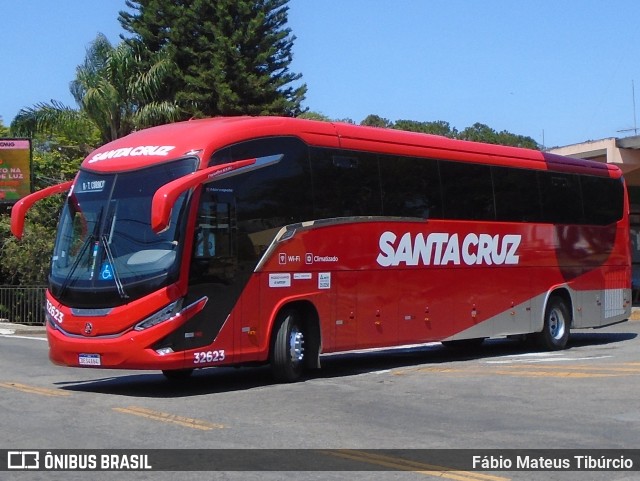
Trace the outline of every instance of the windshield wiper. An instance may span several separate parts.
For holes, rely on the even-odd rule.
[[[59,297],[62,298],[70,284],[73,276],[87,248],[98,238],[98,234],[100,230],[100,226],[104,209],[104,207],[101,207],[94,226],[92,234],[88,235],[82,245],[78,255],[75,259],[74,262],[61,287]],[[93,265],[89,265],[91,269],[95,269],[95,258],[97,254],[94,245]],[[89,276],[93,277],[93,271]],[[91,260],[89,260],[90,264]]]
[[[122,299],[128,299],[129,297],[126,293],[124,289],[123,285],[117,271],[113,254],[109,245],[108,239],[106,235],[101,236],[101,241],[107,255],[108,260],[111,266],[113,277],[118,293]]]
[[[60,290],[59,297],[62,298],[65,293],[71,282],[72,277],[80,262],[85,252],[92,243],[94,239],[94,235],[89,235],[85,240],[82,245],[79,252],[74,261],[71,267],[69,272],[65,278],[62,285]]]

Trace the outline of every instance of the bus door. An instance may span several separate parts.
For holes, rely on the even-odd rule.
[[[230,315],[246,282],[238,263],[237,250],[237,227],[235,201],[233,191],[226,189],[216,189],[214,184],[204,185],[200,200],[195,229],[189,277],[189,290],[185,300],[185,306],[207,297],[207,302],[203,310],[187,322],[178,333],[180,345],[186,350],[210,345],[219,334],[225,322],[232,322]],[[233,347],[233,340],[230,335],[224,347],[230,353]]]

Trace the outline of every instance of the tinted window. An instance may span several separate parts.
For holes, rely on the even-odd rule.
[[[537,175],[537,171],[500,167],[492,167],[493,182],[495,195],[496,217],[498,221],[517,222],[535,222],[541,220],[541,208]]]
[[[443,194],[444,217],[451,219],[486,220],[495,220],[495,213],[490,168],[486,165],[470,164],[458,162],[443,162],[439,163]]]
[[[380,187],[380,175],[377,155],[368,153],[322,149],[311,149],[314,196],[315,218],[324,218],[358,216],[377,216],[382,214],[382,203]]]
[[[576,224],[583,223],[582,199],[578,175],[553,172],[539,172],[539,179],[544,222],[560,224]]]
[[[587,176],[582,176],[581,182],[586,220],[587,224],[606,225],[612,223],[622,218],[624,201],[624,192],[622,179],[615,179]]]
[[[231,146],[215,153],[209,165],[214,165],[243,159],[280,154],[284,154],[283,159],[277,164],[208,184],[207,192],[214,197],[210,199],[203,195],[203,202],[223,202],[225,206],[215,206],[216,212],[233,212],[230,224],[237,226],[238,255],[241,259],[246,256],[257,257],[268,246],[281,226],[312,219],[312,208],[311,185],[307,146],[299,140],[292,138],[268,138],[249,141]]]
[[[624,190],[622,180],[562,173],[431,159],[405,157],[338,150],[311,148],[315,218],[376,215],[423,218],[443,218],[457,220],[495,220],[503,222],[540,222],[560,224],[578,224],[607,225],[622,218]]]
[[[437,160],[403,157],[380,156],[380,169],[382,182],[383,204],[383,215],[394,216],[428,218],[442,218],[442,207],[440,183],[438,171],[438,164]]]

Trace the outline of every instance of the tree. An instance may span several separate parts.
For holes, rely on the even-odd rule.
[[[0,284],[41,285],[46,284],[50,258],[56,233],[57,222],[64,195],[44,199],[35,204],[28,214],[23,238],[19,241],[10,234],[10,221],[8,215],[0,215],[0,256],[3,260],[0,264]],[[33,139],[33,160],[34,186],[36,190],[71,179],[75,176],[79,166],[86,153],[83,148],[78,147],[85,139],[79,140],[80,133],[75,132],[73,137],[39,135]]]
[[[393,123],[387,119],[374,114],[370,114],[362,121],[360,125],[365,126],[378,127],[385,128],[389,128],[393,127]]]
[[[40,103],[31,108],[22,109],[11,124],[11,129],[15,134],[33,136],[39,133],[55,133],[84,132],[87,138],[95,138],[95,132],[99,135],[99,143],[105,143],[128,134],[134,130],[175,120],[181,115],[177,105],[168,101],[158,102],[155,97],[173,66],[166,53],[161,51],[149,58],[150,64],[143,63],[139,54],[134,48],[123,42],[114,48],[103,34],[98,35],[88,50],[84,63],[77,67],[75,80],[71,83],[70,90],[79,108],[74,109],[54,100],[49,103]]]
[[[55,231],[33,220],[33,214],[27,222],[23,239],[19,241],[10,234],[10,222],[8,216],[4,215],[0,217],[0,256],[3,260],[0,264],[0,284],[9,285],[44,285],[46,282],[53,245],[55,238]]]
[[[289,66],[292,60],[292,48],[295,37],[287,27],[287,0],[193,0],[189,2],[170,0],[127,0],[126,4],[134,13],[121,11],[119,19],[124,29],[135,36],[126,40],[129,45],[141,45],[152,54],[166,49],[177,67],[176,75],[163,91],[163,98],[174,98],[189,116],[242,115],[298,115],[303,112],[301,105],[307,89],[305,84],[294,87],[302,75],[291,72]]]
[[[300,118],[310,120],[322,121],[329,122],[334,121],[327,116],[319,112],[311,111],[306,111],[298,116],[298,118]]]
[[[2,117],[0,117],[0,138],[5,137],[9,137],[9,128],[4,125]]]
[[[513,134],[505,130],[497,132],[485,124],[480,123],[476,123],[460,132],[458,139],[466,140],[511,146],[538,149],[540,148],[536,141],[531,137]]]
[[[449,123],[444,121],[422,122],[407,120],[399,120],[394,123],[393,128],[401,130],[405,130],[415,132],[437,135],[439,135],[451,138],[456,138],[458,134],[457,130],[454,128],[452,129]]]
[[[445,121],[439,121],[423,122],[411,120],[398,120],[394,122],[374,114],[370,114],[362,121],[360,125],[388,128],[443,136],[455,139],[519,147],[537,150],[541,148],[534,139],[528,136],[513,134],[505,130],[498,132],[486,125],[478,122],[460,132],[455,128],[451,127],[449,123]]]
[[[135,129],[166,122],[178,117],[177,105],[166,102],[156,102],[154,96],[173,66],[163,51],[149,58],[152,63],[144,65],[134,48],[124,43],[114,48],[103,35],[99,35],[88,49],[84,63],[77,67],[75,80],[71,84],[71,91],[78,106],[75,110],[56,101],[37,104],[33,108],[21,110],[11,126],[11,134],[33,137],[33,167],[36,190],[74,177],[83,158],[98,145],[125,135]],[[38,202],[28,214],[24,238],[19,242],[10,235],[8,215],[0,217],[0,254],[3,260],[0,266],[0,281],[13,284],[45,283],[49,260],[55,236],[55,230],[63,195]]]

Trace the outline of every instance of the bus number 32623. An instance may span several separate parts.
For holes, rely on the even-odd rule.
[[[224,361],[225,357],[225,350],[216,350],[212,351],[197,352],[194,354],[193,364],[200,364]]]

